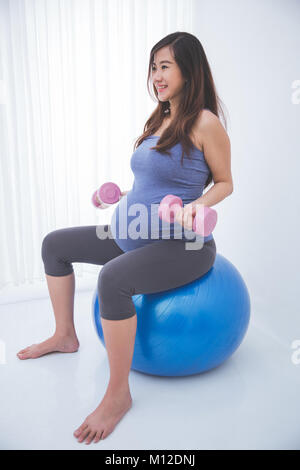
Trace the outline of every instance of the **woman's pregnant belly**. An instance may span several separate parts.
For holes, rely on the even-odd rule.
[[[164,239],[179,239],[192,242],[198,241],[202,242],[212,238],[212,235],[204,238],[185,228],[179,223],[171,223],[163,221],[159,218],[158,211],[159,204],[164,195],[161,196],[158,201],[153,198],[147,197],[141,198],[141,193],[137,194],[132,190],[122,198],[116,207],[112,216],[111,223],[111,232],[116,242],[123,251],[129,251],[153,242]]]

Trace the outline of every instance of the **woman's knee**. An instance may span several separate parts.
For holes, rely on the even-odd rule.
[[[55,231],[48,233],[44,238],[42,242],[41,252],[42,256],[42,259],[45,261],[49,255],[50,252],[53,252],[53,248],[55,245],[56,234],[55,236],[56,231]]]
[[[56,253],[59,249],[63,242],[61,237],[62,231],[61,229],[58,229],[48,233],[44,238],[42,242],[42,246],[41,250],[42,254],[42,258],[47,257],[51,252],[51,254]]]
[[[99,274],[98,279],[98,291],[99,295],[102,299],[111,297],[115,291],[116,287],[116,283],[117,277],[114,269],[111,267],[110,262],[107,262],[102,268]]]
[[[44,238],[42,242],[41,250],[41,254],[44,264],[46,273],[52,275],[57,276],[61,276],[69,274],[73,271],[72,265],[62,258],[62,253],[65,253],[66,246],[62,237],[63,229],[59,229],[48,233]]]
[[[130,288],[128,283],[119,271],[117,263],[109,262],[103,266],[99,274],[98,281],[98,294],[101,316],[103,318],[113,320],[127,319],[136,314],[132,299],[133,292]]]

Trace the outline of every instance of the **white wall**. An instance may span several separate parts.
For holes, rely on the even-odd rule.
[[[234,191],[226,200],[215,207],[219,215],[218,225],[214,233],[218,251],[232,261],[239,270],[248,286],[252,305],[252,320],[289,347],[294,339],[300,338],[300,324],[298,294],[300,290],[299,257],[300,173],[300,37],[299,33],[300,17],[300,2],[296,0],[228,0],[224,0],[196,1],[195,32],[206,52],[220,97],[226,106],[232,151],[232,171],[234,183]]]

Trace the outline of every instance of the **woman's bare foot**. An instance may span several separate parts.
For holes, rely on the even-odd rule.
[[[60,352],[69,353],[76,352],[79,347],[79,342],[76,336],[73,335],[71,336],[58,337],[55,333],[54,335],[45,341],[37,344],[34,344],[22,350],[17,353],[17,357],[22,360],[32,358],[37,358],[43,355],[47,354],[51,352]]]
[[[117,392],[107,392],[99,405],[85,420],[82,424],[73,434],[77,438],[79,443],[81,443],[86,440],[85,444],[90,444],[93,440],[95,444],[101,439],[105,439],[114,429],[117,424],[125,414],[132,406],[132,398],[129,389]]]

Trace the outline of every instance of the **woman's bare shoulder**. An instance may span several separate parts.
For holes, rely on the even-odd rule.
[[[216,120],[220,122],[219,119],[214,113],[207,109],[204,109],[199,112],[199,114],[195,124],[193,128],[193,133],[195,142],[197,147],[202,151],[203,151],[204,143],[204,136],[207,128],[207,124],[208,125],[215,123],[216,126]]]

